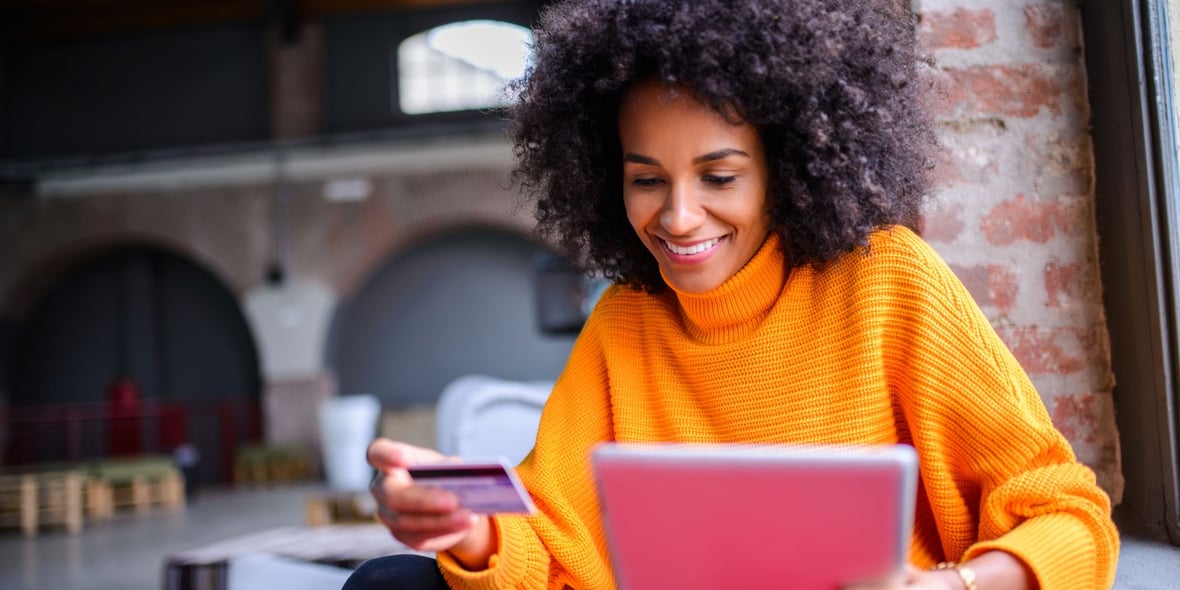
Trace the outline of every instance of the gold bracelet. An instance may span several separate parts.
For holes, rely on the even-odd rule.
[[[966,590],[979,590],[979,588],[974,571],[969,567],[962,564],[950,562],[941,562],[935,566],[934,570],[946,570],[951,569],[955,570],[964,584]]]

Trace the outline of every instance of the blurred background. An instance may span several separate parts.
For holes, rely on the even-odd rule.
[[[10,415],[2,458],[10,465],[171,451],[185,442],[200,450],[197,484],[229,483],[237,447],[253,442],[316,444],[315,404],[337,393],[376,395],[389,412],[432,405],[447,382],[466,373],[488,373],[508,379],[553,379],[560,370],[580,323],[576,274],[531,235],[531,213],[506,186],[511,157],[495,107],[504,103],[503,84],[525,71],[529,30],[540,2],[471,2],[117,1],[5,2],[0,14],[3,61],[0,186],[0,390]]]
[[[104,565],[107,547],[139,554],[154,580],[167,552],[283,523],[373,522],[363,491],[369,477],[363,447],[377,433],[455,453],[524,455],[540,408],[601,285],[534,236],[531,207],[508,187],[512,156],[498,109],[509,100],[503,85],[524,73],[540,1],[382,0],[330,1],[260,0],[6,0],[0,3],[0,527],[41,543],[15,545],[0,562],[0,585],[134,587],[144,577]],[[55,538],[93,570],[74,564],[66,578],[46,578],[37,555],[56,552]],[[474,443],[460,427],[476,402],[492,428]],[[482,401],[453,401],[441,419],[435,408],[451,384]],[[363,550],[314,560],[353,565]],[[291,492],[255,507],[256,493],[287,489]],[[390,552],[393,542],[384,534],[368,545]],[[154,515],[171,524],[148,533]],[[507,398],[504,412],[482,409]]]

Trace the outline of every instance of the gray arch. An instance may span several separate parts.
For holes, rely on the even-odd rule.
[[[449,231],[406,247],[375,271],[356,293],[340,305],[331,325],[327,363],[337,375],[341,394],[370,393],[378,396],[386,407],[401,408],[434,403],[444,386],[456,377],[476,373],[514,380],[553,379],[562,371],[575,335],[547,335],[540,330],[536,308],[534,259],[548,250],[512,232],[479,227]]]

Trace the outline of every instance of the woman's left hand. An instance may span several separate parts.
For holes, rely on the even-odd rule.
[[[912,565],[907,565],[906,570],[899,575],[879,580],[866,581],[843,585],[841,590],[962,590],[963,584],[961,580],[953,570],[930,570],[920,569]]]
[[[1037,581],[1031,570],[1013,555],[1001,550],[993,550],[977,555],[964,564],[970,567],[979,588],[1010,590],[1030,590],[1038,587]],[[842,590],[893,590],[942,589],[965,590],[964,578],[954,569],[920,569],[909,564],[904,571],[887,579],[857,582],[842,586]]]

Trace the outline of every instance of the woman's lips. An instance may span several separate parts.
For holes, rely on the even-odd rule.
[[[703,261],[709,258],[715,252],[717,248],[724,239],[724,237],[720,237],[689,244],[677,244],[661,239],[659,240],[664,250],[674,262],[683,263],[695,263]]]

